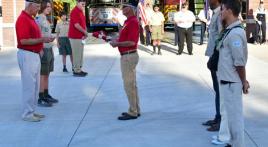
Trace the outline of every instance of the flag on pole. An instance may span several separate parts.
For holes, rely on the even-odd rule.
[[[148,19],[145,12],[145,0],[140,0],[138,4],[138,15],[141,19],[141,23],[144,25],[147,25],[148,23]]]

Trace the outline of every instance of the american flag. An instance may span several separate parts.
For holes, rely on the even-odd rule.
[[[138,15],[141,19],[141,23],[145,25],[149,24],[148,23],[148,19],[145,12],[145,0],[140,0],[138,4]]]

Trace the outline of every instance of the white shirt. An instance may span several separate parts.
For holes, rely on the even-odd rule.
[[[185,11],[181,10],[183,11],[176,12],[174,15],[174,20],[176,23],[178,27],[183,28],[191,28],[196,18],[192,11],[187,10]]]
[[[150,17],[150,22],[151,20],[150,25],[156,26],[158,26],[162,25],[162,24],[165,20],[165,19],[162,13],[160,12],[153,12],[151,16]]]
[[[199,12],[198,17],[199,19],[204,22],[205,20],[208,22],[206,22],[208,26],[212,17],[212,13],[213,13],[211,9],[210,8],[207,12],[209,16],[208,17],[210,18],[209,21],[207,17],[206,19],[205,10],[203,9]]]

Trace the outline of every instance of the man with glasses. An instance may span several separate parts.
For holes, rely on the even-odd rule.
[[[37,122],[42,120],[45,116],[41,114],[35,113],[35,109],[36,109],[40,83],[40,71],[41,65],[40,61],[41,51],[43,48],[43,43],[53,42],[54,38],[52,37],[41,37],[41,32],[37,24],[34,19],[34,18],[40,9],[41,0],[26,0],[25,5],[25,10],[22,11],[16,22],[17,45],[18,50],[17,55],[18,62],[20,69],[21,73],[22,89],[22,95],[23,109],[22,118],[24,121]]]
[[[123,13],[127,18],[117,40],[115,40],[110,43],[113,48],[118,47],[118,49],[121,55],[121,68],[122,76],[124,83],[124,87],[129,103],[129,107],[128,112],[124,112],[117,118],[120,120],[127,120],[136,119],[140,116],[140,112],[139,99],[137,86],[136,79],[136,67],[138,63],[139,59],[138,52],[137,54],[137,49],[139,37],[139,23],[137,18],[135,14],[135,7],[137,6],[138,2],[139,1],[134,0],[130,2],[132,3],[127,3],[123,4]]]

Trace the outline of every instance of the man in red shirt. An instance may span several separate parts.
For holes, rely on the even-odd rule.
[[[121,70],[124,83],[124,88],[127,95],[130,106],[128,112],[123,112],[121,116],[118,117],[119,120],[124,120],[137,119],[140,115],[139,98],[137,89],[136,78],[136,67],[138,63],[139,57],[137,52],[137,48],[139,36],[139,23],[137,17],[136,15],[135,17],[135,8],[133,7],[136,7],[138,2],[136,1],[132,1],[132,3],[123,5],[123,13],[127,18],[121,31],[120,32],[119,38],[117,41],[113,41],[110,43],[112,47],[118,47],[118,49],[121,55]]]
[[[21,71],[22,88],[23,110],[22,119],[25,121],[35,122],[42,121],[40,120],[46,116],[34,112],[37,105],[37,100],[39,91],[40,81],[40,69],[41,65],[40,61],[41,51],[43,47],[43,43],[47,43],[52,42],[55,38],[47,37],[41,37],[41,32],[39,28],[34,19],[34,17],[37,13],[39,11],[40,7],[41,0],[26,0],[26,6],[24,11],[22,11],[16,22],[16,29],[18,49],[17,56],[19,67]]]
[[[70,18],[70,22],[68,36],[69,37],[72,49],[73,57],[73,75],[76,76],[83,77],[87,75],[87,72],[85,72],[81,70],[83,62],[83,57],[84,43],[81,41],[88,37],[88,34],[86,28],[86,23],[85,16],[83,11],[85,8],[85,0],[77,0],[77,4],[75,8],[71,11]]]

